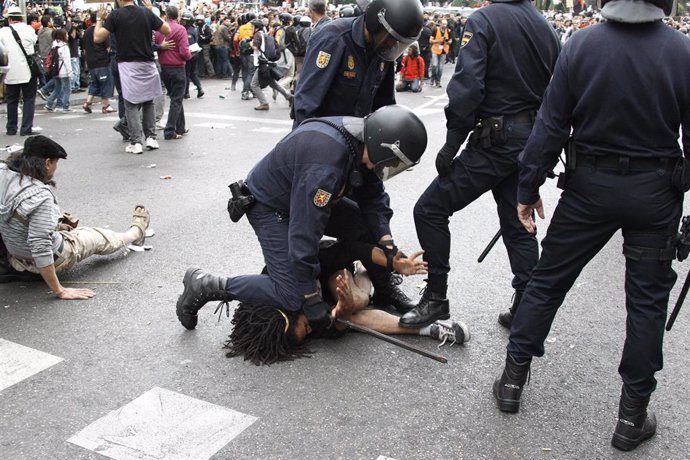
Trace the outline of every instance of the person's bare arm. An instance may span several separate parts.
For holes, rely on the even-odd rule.
[[[96,295],[95,293],[89,289],[76,289],[63,287],[57,277],[54,264],[50,265],[39,269],[40,274],[53,293],[55,293],[58,298],[65,300],[71,300],[88,299]]]
[[[107,16],[107,11],[101,7],[97,16],[97,19],[94,30],[94,43],[99,44],[104,43],[108,38],[111,32],[103,26],[104,21]]]

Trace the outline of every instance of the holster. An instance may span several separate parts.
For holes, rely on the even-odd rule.
[[[672,185],[679,193],[684,193],[690,189],[690,166],[685,158],[679,158],[673,170],[672,175]]]
[[[557,187],[565,191],[568,178],[571,173],[575,170],[577,166],[576,155],[576,149],[574,141],[572,137],[569,137],[564,149],[566,154],[565,167],[565,171],[558,175]]]
[[[506,139],[504,131],[504,116],[494,116],[483,118],[478,120],[472,133],[470,136],[469,141],[472,145],[480,144],[482,148],[488,148],[494,145],[501,145],[505,143]]]
[[[235,223],[239,221],[244,215],[255,203],[255,198],[246,186],[242,180],[229,185],[232,195],[228,202],[227,208],[231,221]]]

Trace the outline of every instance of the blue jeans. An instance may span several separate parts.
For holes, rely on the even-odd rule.
[[[432,52],[430,68],[431,70],[431,75],[430,77],[432,82],[440,83],[441,78],[443,73],[443,69],[445,54],[433,54]]]
[[[218,47],[218,45],[215,49],[216,59],[216,64],[215,73],[216,77],[221,78],[229,78],[231,69],[230,70],[229,53],[229,49],[226,47]]]
[[[71,83],[71,89],[80,89],[80,59],[77,57],[71,57],[72,74],[70,79]]]
[[[69,101],[71,92],[70,87],[70,77],[54,77],[51,81],[55,81],[55,88],[46,102],[46,107],[53,109],[58,105],[62,108],[65,109],[69,108]]]

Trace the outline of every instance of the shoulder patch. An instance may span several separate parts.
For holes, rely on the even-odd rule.
[[[316,60],[316,66],[319,68],[323,69],[327,67],[330,61],[331,56],[332,55],[323,51],[319,51],[319,53]]]
[[[466,46],[471,40],[473,36],[474,35],[470,32],[465,32],[462,37],[461,44],[461,48]]]
[[[317,189],[315,194],[313,200],[314,205],[318,207],[324,207],[328,205],[332,196],[332,193],[327,192],[321,189]]]

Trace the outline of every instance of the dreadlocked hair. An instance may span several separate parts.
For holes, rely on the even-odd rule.
[[[312,353],[304,344],[297,344],[292,333],[297,315],[288,311],[283,311],[271,306],[240,303],[233,316],[232,322],[233,330],[223,347],[228,350],[225,357],[235,357],[243,355],[245,360],[249,360],[256,365],[269,365],[281,361],[288,361],[307,356]],[[287,332],[285,331],[286,323],[283,313],[289,318],[290,326]]]

